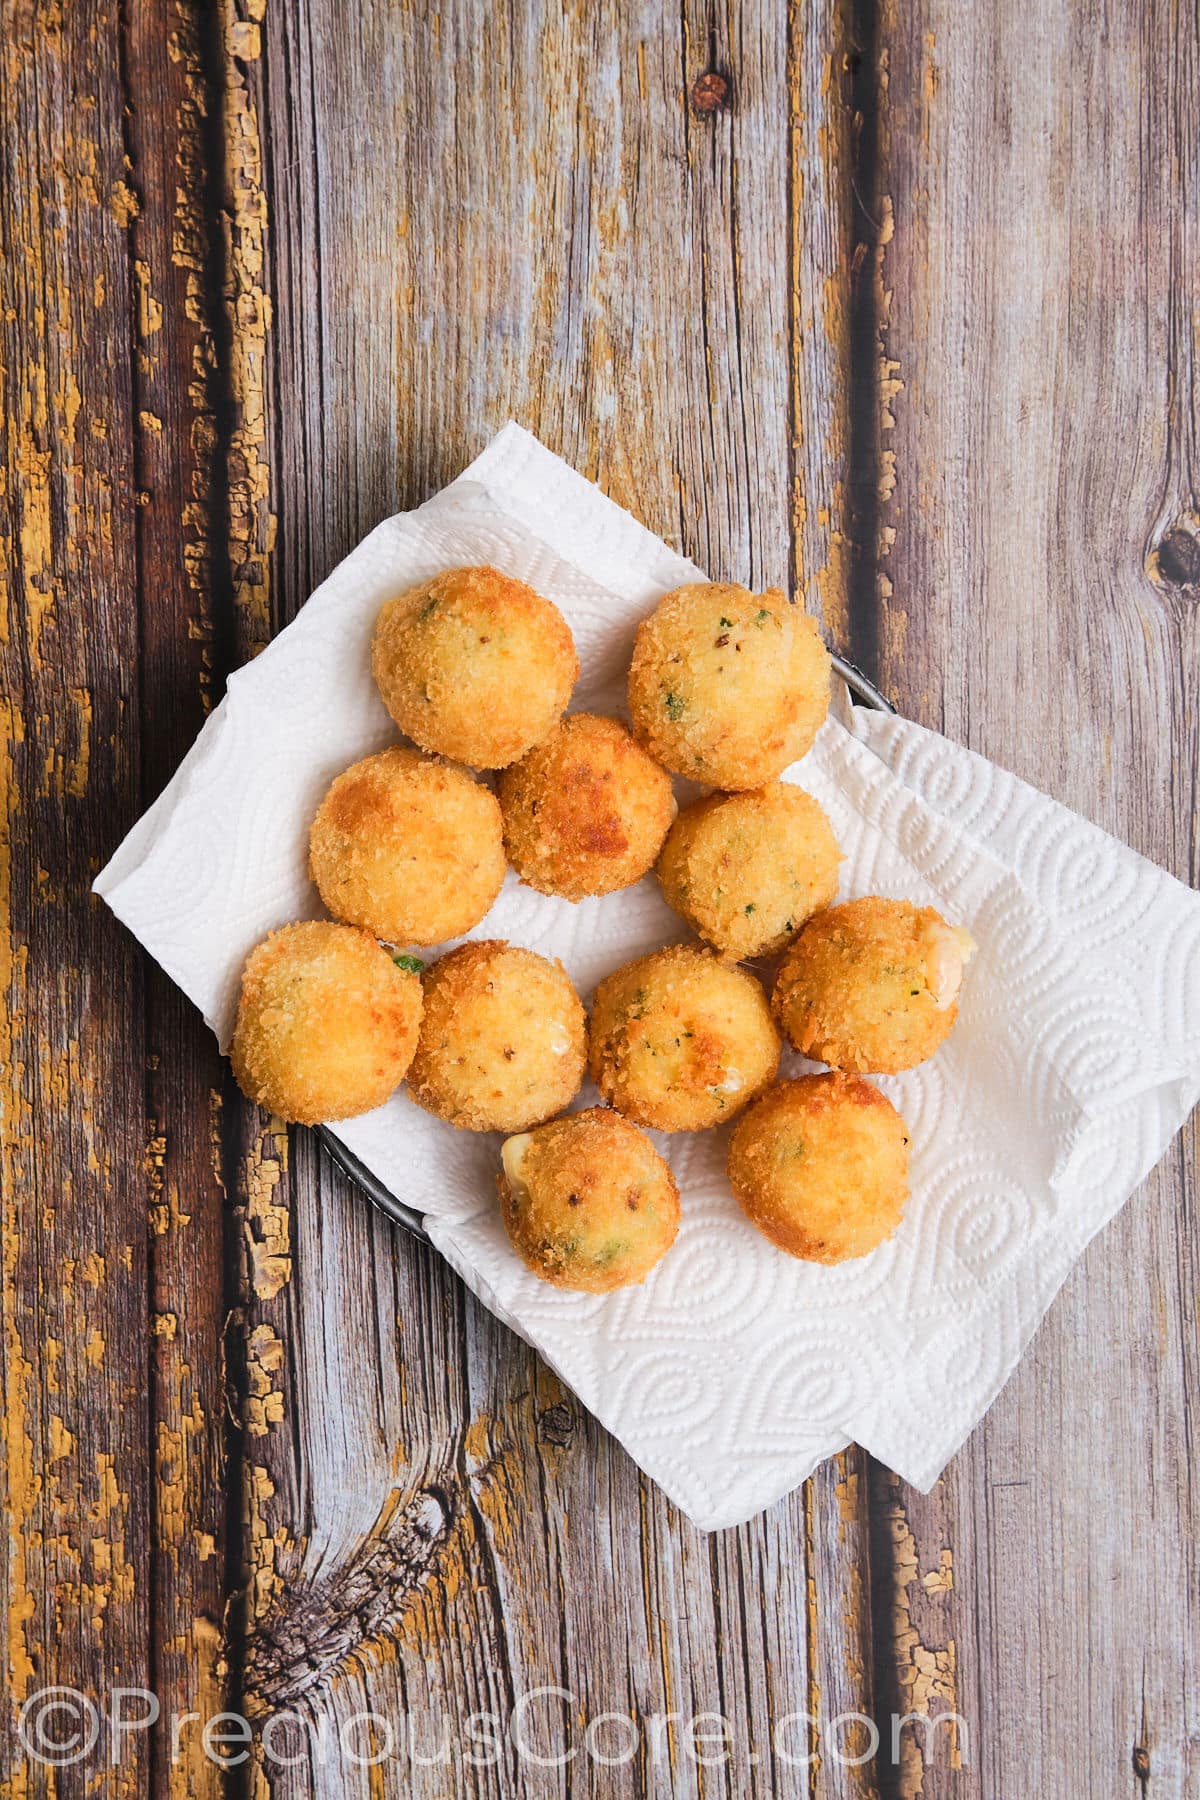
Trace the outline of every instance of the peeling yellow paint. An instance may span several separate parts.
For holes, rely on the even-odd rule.
[[[230,334],[230,386],[236,413],[228,457],[229,555],[236,604],[243,609],[253,646],[265,644],[270,634],[269,556],[273,547],[276,521],[270,510],[265,387],[267,334],[271,324],[271,302],[265,287],[267,213],[258,107],[247,71],[260,57],[262,7],[253,8],[250,20],[238,18],[234,0],[220,0],[227,59],[223,122],[229,214],[226,303]]]
[[[50,1451],[49,1460],[53,1462],[64,1459],[71,1455],[76,1446],[76,1439],[58,1414],[50,1414]]]
[[[247,1391],[244,1404],[243,1425],[251,1437],[265,1436],[272,1425],[281,1422],[284,1416],[282,1391],[275,1385],[275,1377],[281,1373],[284,1362],[284,1345],[270,1323],[263,1322],[256,1325],[249,1334],[246,1347]]]
[[[76,713],[76,747],[66,766],[66,792],[70,797],[78,799],[85,797],[88,782],[93,714],[91,694],[86,688],[76,687],[70,690],[70,698]]]
[[[112,185],[110,205],[113,216],[122,229],[127,228],[140,214],[140,201],[132,187],[122,177]]]
[[[889,1494],[879,1519],[892,1543],[892,1592],[886,1621],[892,1662],[899,1684],[903,1713],[935,1718],[942,1709],[958,1714],[956,1644],[950,1637],[942,1648],[923,1641],[913,1615],[913,1590],[923,1591],[934,1598],[952,1589],[952,1559],[949,1550],[940,1551],[938,1567],[921,1575],[916,1542],[906,1516],[899,1480],[889,1476]],[[925,1765],[924,1738],[910,1726],[901,1735],[897,1788],[902,1800],[916,1800],[924,1791]],[[951,1721],[943,1741],[949,1744],[949,1767],[961,1769],[961,1751],[956,1728]]]
[[[289,1209],[275,1197],[287,1164],[287,1130],[279,1121],[272,1121],[246,1155],[244,1175],[246,1201],[244,1233],[248,1256],[250,1285],[260,1300],[272,1300],[287,1283],[291,1274]]]
[[[162,1548],[176,1551],[183,1541],[187,1525],[188,1467],[191,1441],[203,1434],[206,1420],[197,1396],[193,1392],[185,1410],[181,1396],[176,1396],[168,1417],[157,1419],[155,1453],[155,1500],[157,1533]]]
[[[954,1583],[953,1552],[948,1546],[941,1550],[937,1568],[926,1572],[921,1578],[926,1591],[931,1593],[952,1591]]]
[[[137,327],[138,335],[144,341],[161,331],[163,322],[163,307],[151,292],[151,272],[147,262],[136,258],[133,266],[134,274]]]

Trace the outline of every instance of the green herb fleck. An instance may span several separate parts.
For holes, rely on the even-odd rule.
[[[673,721],[678,721],[683,715],[686,709],[686,701],[682,696],[673,692],[669,692],[665,695],[664,704],[668,717]]]
[[[419,975],[423,973],[426,965],[420,958],[409,954],[397,954],[392,958],[398,968],[414,974]]]
[[[719,620],[719,626],[725,628],[732,628],[734,624],[733,620],[722,615]]]
[[[428,619],[438,607],[439,603],[439,597],[433,596],[427,600],[421,608],[418,617],[418,622],[422,622]]]
[[[592,1250],[589,1260],[595,1268],[603,1268],[608,1267],[620,1257],[626,1248],[625,1241],[618,1239],[610,1239],[598,1245]]]
[[[754,622],[759,629],[772,617],[769,609],[761,608],[756,614]]]
[[[756,903],[750,902],[745,905],[744,911],[747,917],[751,915],[756,911]]]

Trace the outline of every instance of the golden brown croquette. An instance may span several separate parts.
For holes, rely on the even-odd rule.
[[[524,583],[487,566],[450,569],[386,602],[377,618],[372,649],[372,669],[384,702],[401,731],[423,748],[478,769],[500,768],[518,759],[550,730],[565,709],[580,670],[571,633],[559,609]]]
[[[773,998],[775,1013],[794,1048],[816,1060],[860,1072],[895,1073],[912,1067],[932,1056],[948,1035],[957,1015],[957,999],[965,965],[976,947],[965,929],[952,927],[934,910],[901,900],[872,896],[852,900],[816,915],[803,928],[780,967]]]
[[[642,1282],[675,1241],[680,1221],[679,1195],[671,1171],[643,1132],[606,1108],[592,1108],[507,1139],[502,1148],[502,1169],[498,1182],[502,1216],[514,1248],[534,1273],[555,1286],[596,1293]]]
[[[635,883],[651,869],[676,811],[670,779],[616,719],[578,712],[563,719],[543,740],[501,775],[499,789],[508,857],[523,882],[539,891],[575,902],[589,896],[607,894]]]
[[[728,1174],[735,1195],[750,1220],[783,1251],[806,1260],[829,1264],[866,1255],[895,1232],[908,1196],[908,1134],[903,1118],[877,1088],[855,1075],[832,1071],[776,1084],[745,1113],[732,1134],[728,1160]]]
[[[723,790],[744,790],[764,786],[809,749],[829,707],[831,662],[814,620],[775,588],[757,596],[737,584],[693,583],[666,594],[638,629],[629,678],[629,704],[635,735],[665,768]]]
[[[332,914],[395,944],[431,945],[461,935],[482,920],[499,893],[506,872],[501,813],[495,796],[465,771],[397,745],[354,764],[334,780],[316,815],[310,832],[310,870],[321,897]]]
[[[791,783],[783,782],[733,795],[715,794],[686,808],[671,827],[658,862],[658,875],[666,902],[724,957],[735,960],[778,952],[815,911],[830,904],[837,892],[840,853],[826,814],[815,800]]]
[[[706,1129],[734,1116],[774,1077],[782,1047],[759,983],[746,971],[723,964],[707,950],[674,945],[629,963],[602,981],[595,992],[589,1030],[589,1071],[605,1099],[637,1123],[669,1132]]]
[[[424,976],[424,1015],[418,1048],[409,1072],[409,1090],[419,1105],[461,1129],[519,1131],[548,1119],[571,1103],[583,1079],[586,1056],[585,1013],[576,991],[561,964],[502,940],[467,943],[436,961]]]
[[[235,1076],[246,1096],[286,1120],[309,1124],[351,1117],[383,1104],[403,1079],[416,1047],[422,1011],[421,983],[415,974],[402,970],[368,932],[325,920],[287,925],[260,942],[247,958],[230,1055]]]

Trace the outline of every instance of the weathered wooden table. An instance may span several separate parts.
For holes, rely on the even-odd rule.
[[[371,524],[437,489],[512,415],[717,576],[791,586],[907,713],[979,748],[1197,882],[1200,103],[1196,10],[1181,0],[693,4],[255,0],[3,1],[3,144],[3,831],[0,841],[4,1233],[5,1793],[215,1793],[224,1779],[200,1725],[221,1708],[277,1723],[229,1785],[286,1794],[1149,1796],[1198,1795],[1195,1125],[1084,1260],[998,1403],[927,1499],[854,1450],[746,1528],[705,1538],[687,1524],[526,1349],[477,1306],[434,1255],[375,1216],[303,1132],[286,1137],[241,1103],[200,1021],[87,891],[97,867],[170,775],[223,685]],[[79,1690],[42,1729],[80,1760],[53,1772],[21,1745],[17,1709],[52,1683]],[[731,1759],[691,1735],[696,1713],[729,1720]],[[951,1711],[963,1726],[929,1733],[894,1717]],[[524,1711],[526,1754],[505,1733],[513,1706],[543,1688]]]

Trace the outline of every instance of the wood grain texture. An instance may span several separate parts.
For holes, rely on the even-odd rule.
[[[280,515],[272,588],[280,622],[377,518],[443,485],[508,416],[515,416],[708,568],[760,584],[803,576],[811,599],[840,604],[846,442],[845,327],[828,295],[845,219],[850,127],[839,19],[664,17],[658,8],[362,9],[352,23],[334,6],[267,10],[258,65],[275,321],[270,334],[271,506]],[[555,1688],[530,1716],[533,1745],[570,1761],[532,1775],[512,1754],[474,1776],[479,1792],[771,1793],[789,1779],[771,1725],[817,1705],[818,1660],[808,1632],[817,1595],[851,1587],[851,1543],[812,1526],[805,1494],[740,1532],[710,1543],[685,1524],[546,1371],[423,1251],[382,1226],[304,1142],[289,1176],[295,1260],[286,1290],[248,1306],[284,1343],[284,1415],[253,1454],[270,1473],[258,1541],[281,1547],[286,1574],[251,1635],[246,1671],[264,1706],[297,1697],[313,1723],[368,1707],[408,1721],[417,1746],[462,1741],[473,1711],[507,1713],[526,1692]],[[726,1713],[738,1741],[736,1767],[699,1769],[667,1714]],[[643,1745],[627,1767],[602,1768],[580,1748],[587,1719],[614,1709],[642,1725]],[[445,1771],[384,1766],[384,1792],[442,1793]],[[688,101],[697,76],[724,70],[730,103],[704,117]],[[312,1759],[277,1791],[343,1791]],[[364,1621],[351,1602],[367,1569],[381,1573],[386,1596]],[[861,1773],[829,1769],[820,1793],[860,1793]],[[357,147],[353,183],[341,178],[349,118]],[[863,1656],[847,1659],[846,1692],[863,1693]],[[820,1650],[832,1672],[841,1658],[841,1625]],[[803,1723],[783,1754],[810,1749]]]
[[[6,477],[0,496],[0,1105],[3,1109],[3,1605],[9,1702],[59,1680],[101,1700],[115,1684],[153,1687],[165,1713],[246,1709],[260,1742],[230,1788],[283,1795],[1009,1796],[1066,1793],[1182,1800],[1200,1783],[1200,1725],[1191,1681],[1200,1630],[1190,1398],[1196,1374],[1195,1126],[1080,1266],[1007,1391],[928,1498],[851,1448],[751,1525],[706,1537],[693,1530],[553,1377],[423,1248],[373,1214],[317,1147],[242,1104],[194,1015],[86,891],[97,866],[170,775],[222,686],[374,522],[433,493],[513,415],[717,577],[788,584],[907,712],[994,756],[1197,883],[1198,394],[1197,20],[1170,0],[1086,5],[702,4],[256,0],[61,9],[7,0],[1,20],[0,374]],[[93,1759],[52,1775],[2,1736],[0,1793],[216,1793],[226,1783],[193,1726],[132,1737],[116,1771]],[[730,1721],[732,1760],[699,1763],[685,1721],[709,1711]],[[850,1712],[876,1718],[880,1755],[851,1721],[835,1758],[815,1726]],[[892,1717],[926,1711],[966,1722],[927,1734]],[[504,1728],[525,1695],[523,1756]]]
[[[87,889],[115,842],[170,776],[225,677],[209,547],[215,510],[214,348],[208,296],[217,231],[208,192],[207,89],[198,12],[180,4],[161,18],[9,7],[4,18],[3,372],[5,433],[3,670],[4,766],[2,1038],[5,1240],[4,1320],[7,1696],[13,1707],[55,1681],[79,1688],[100,1714],[95,1755],[59,1773],[29,1758],[6,1717],[0,1766],[4,1793],[79,1791],[110,1753],[105,1713],[114,1687],[152,1690],[165,1717],[222,1705],[225,1516],[224,1267],[218,1059],[200,1023],[163,975],[142,962]],[[106,1792],[214,1793],[221,1776],[186,1733],[173,1759],[169,1736],[135,1731],[106,1781]],[[66,1749],[79,1719],[50,1718]]]
[[[4,600],[0,612],[4,824],[0,862],[0,1078],[3,1094],[4,1502],[9,1525],[2,1580],[9,1692],[16,1704],[43,1685],[61,1681],[100,1695],[116,1680],[144,1685],[150,1672],[150,1550],[153,1502],[145,1401],[147,1256],[141,971],[133,946],[86,894],[95,868],[97,808],[126,825],[138,811],[137,646],[134,422],[130,346],[123,327],[131,306],[126,226],[135,206],[124,155],[121,89],[115,64],[93,57],[83,23],[7,6],[0,21],[0,127],[7,180],[0,219],[6,300],[0,316],[0,409],[8,476],[0,503]],[[115,1776],[112,1792],[145,1791],[145,1744]],[[24,1760],[6,1719],[0,1771],[19,1784]]]
[[[135,441],[138,648],[136,674],[142,805],[167,783],[219,693],[229,664],[228,604],[213,548],[222,520],[219,452],[217,298],[221,260],[211,189],[212,124],[202,14],[195,6],[177,6],[168,26],[149,8],[131,8],[121,40],[127,101],[126,140],[138,210],[127,231],[132,280],[131,355]],[[227,1215],[220,1058],[202,1022],[160,969],[145,969],[146,1070],[144,1103],[149,1191],[147,1346],[131,1340],[125,1355],[148,1355],[152,1493],[151,1674],[162,1715],[218,1712],[227,1698],[223,1621],[227,1586],[225,1326]],[[159,1794],[208,1795],[219,1792],[221,1778],[194,1728],[182,1735],[177,1758],[165,1730],[150,1737],[149,1789]]]
[[[906,711],[1014,769],[1196,885],[1200,632],[1195,590],[1164,576],[1157,547],[1194,521],[1200,470],[1197,454],[1197,164],[1200,151],[1200,71],[1194,8],[1135,4],[972,9],[928,0],[913,8],[883,7],[872,52],[881,92],[880,161],[868,207],[880,226],[882,331],[879,408],[891,471],[880,519],[879,678]],[[875,1605],[880,1657],[896,1701],[940,1691],[979,1725],[970,1772],[922,1769],[919,1743],[909,1739],[900,1791],[940,1795],[1072,1792],[1189,1796],[1200,1783],[1200,1737],[1191,1676],[1197,1640],[1196,1502],[1188,1405],[1196,1390],[1195,1120],[1157,1172],[1081,1262],[1007,1389],[928,1500],[876,1476],[876,1524],[898,1555]]]

